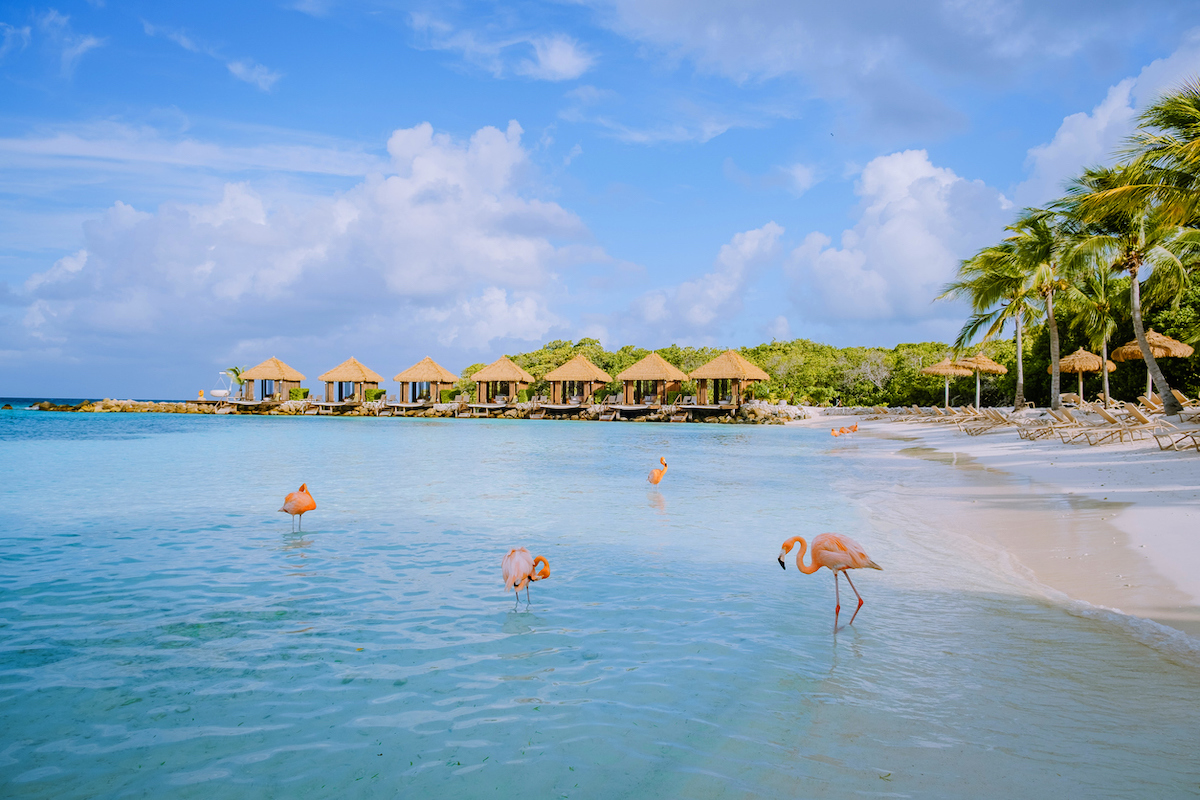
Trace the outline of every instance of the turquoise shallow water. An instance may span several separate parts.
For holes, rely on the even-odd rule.
[[[1140,644],[1118,625],[1069,613],[966,539],[930,524],[904,501],[905,487],[937,478],[926,466],[890,466],[870,439],[836,447],[822,432],[797,428],[454,420],[267,418],[5,412],[0,422],[0,794],[15,797],[637,797],[1177,797],[1200,793],[1200,671],[1190,662]],[[868,602],[852,628],[831,636],[833,579],[781,571],[774,560],[784,537],[828,530],[851,532],[886,569],[855,579]],[[498,561],[516,544],[548,556],[554,576],[533,586],[531,606],[503,594]],[[276,508],[303,481],[319,503],[297,535]],[[644,481],[660,454],[672,465],[657,490]]]

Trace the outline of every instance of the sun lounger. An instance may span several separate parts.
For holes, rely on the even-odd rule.
[[[1092,446],[1116,442],[1124,442],[1128,436],[1129,441],[1144,439],[1146,435],[1160,429],[1160,422],[1151,420],[1143,414],[1139,408],[1129,403],[1125,403],[1125,409],[1129,417],[1128,421],[1118,419],[1105,409],[1096,409],[1106,424],[1095,426],[1083,432],[1088,443]]]

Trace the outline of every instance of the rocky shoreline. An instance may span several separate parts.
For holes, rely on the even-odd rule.
[[[266,407],[246,407],[227,403],[118,400],[108,398],[98,401],[84,401],[75,405],[59,405],[47,400],[32,404],[30,408],[45,411],[88,413],[150,413],[267,415],[284,416],[313,415],[312,406],[306,401],[289,401]],[[809,415],[809,410],[790,406],[774,406],[763,403],[748,403],[732,412],[691,417],[687,422],[718,424],[780,424]],[[448,404],[444,407],[406,411],[365,404],[337,411],[335,416],[400,416],[434,418],[451,418],[457,416],[457,407]],[[665,407],[646,414],[619,420],[625,422],[668,422],[678,410],[672,407]],[[544,418],[583,421],[599,420],[601,406],[590,406],[571,414],[555,416],[548,415]],[[495,413],[493,418],[526,419],[539,411],[533,403]]]

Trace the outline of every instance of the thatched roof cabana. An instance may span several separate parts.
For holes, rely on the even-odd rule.
[[[281,400],[287,400],[291,388],[299,388],[305,376],[276,357],[272,357],[239,375],[245,383],[243,385],[243,399],[254,400],[254,381],[261,381],[261,398],[266,399],[273,395],[279,395]]]
[[[458,377],[434,361],[428,356],[416,364],[395,376],[394,380],[400,384],[400,403],[417,403],[422,392],[419,386],[426,383],[429,401],[436,403],[440,401],[440,394],[444,387],[449,389],[458,381]]]
[[[609,374],[594,364],[585,355],[578,355],[545,375],[544,379],[551,383],[551,403],[558,404],[566,402],[569,397],[579,397],[582,404],[593,394],[596,384],[609,384],[614,380]]]
[[[340,402],[348,400],[360,402],[364,399],[365,389],[378,389],[380,383],[384,380],[382,376],[368,368],[352,356],[343,363],[319,376],[318,380],[326,383],[325,402]]]
[[[535,381],[533,376],[506,356],[503,356],[477,372],[470,378],[477,383],[477,392],[476,399],[478,403],[490,403],[494,397],[504,397],[506,402],[513,401],[518,392],[522,391]]]
[[[734,350],[727,350],[721,355],[690,373],[690,378],[699,382],[698,404],[707,405],[709,381],[713,381],[713,395],[715,399],[727,397],[732,404],[740,406],[742,399],[742,389],[744,384],[770,380],[769,374]]]
[[[626,404],[635,404],[645,397],[654,397],[659,404],[665,404],[667,391],[678,391],[682,382],[689,378],[686,374],[656,353],[652,353],[619,373],[616,379],[624,382],[624,399]]]

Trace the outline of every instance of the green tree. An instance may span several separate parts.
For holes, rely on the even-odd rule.
[[[1128,289],[1126,280],[1118,277],[1107,263],[1098,263],[1082,274],[1067,290],[1064,305],[1071,329],[1083,335],[1091,350],[1100,350],[1102,361],[1101,375],[1106,402],[1111,400],[1108,368],[1108,343],[1116,332],[1120,321],[1128,315]]]
[[[954,344],[956,352],[964,351],[983,329],[983,343],[1001,335],[1006,324],[1011,322],[1015,330],[1015,359],[1016,369],[1014,407],[1022,407],[1025,401],[1024,383],[1023,336],[1026,323],[1037,320],[1041,314],[1040,297],[1031,286],[1020,260],[1016,242],[1006,241],[983,249],[974,256],[961,262],[957,280],[947,285],[940,297],[964,297],[969,300],[973,313],[964,324]]]
[[[1080,228],[1074,250],[1084,257],[1110,264],[1114,271],[1128,273],[1130,280],[1130,310],[1136,339],[1167,415],[1179,414],[1183,408],[1173,394],[1147,342],[1143,320],[1142,271],[1148,269],[1147,300],[1151,303],[1176,305],[1188,283],[1188,273],[1200,248],[1200,230],[1176,225],[1180,209],[1172,203],[1161,203],[1141,193],[1131,192],[1122,195],[1124,203],[1098,202],[1096,198],[1107,194],[1110,198],[1112,189],[1144,181],[1144,170],[1136,166],[1118,165],[1114,167],[1090,168],[1072,183],[1060,206],[1078,221]]]

